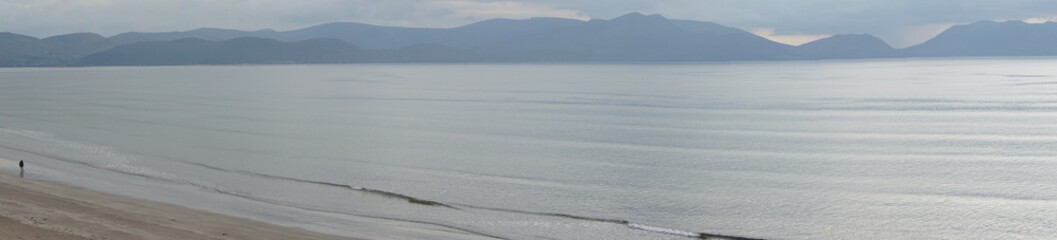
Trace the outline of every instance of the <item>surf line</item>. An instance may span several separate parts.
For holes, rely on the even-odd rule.
[[[165,178],[160,177],[149,174],[132,172],[114,168],[107,167],[63,157],[51,154],[33,151],[26,149],[4,145],[0,145],[0,148],[34,155],[59,161],[112,172],[122,174],[150,179],[187,185],[202,189],[252,201],[286,207],[290,207],[307,211],[371,218],[431,225],[448,228],[476,235],[497,239],[508,240],[507,238],[450,225],[422,221],[367,215],[359,215],[342,212],[299,206],[296,204],[258,197],[253,196],[245,193],[225,189],[184,180]],[[324,182],[302,181],[302,182],[328,185],[336,187],[346,187],[350,189],[369,192],[399,198],[411,198],[407,201],[414,203],[428,205],[435,202],[417,199],[399,194],[370,189],[353,187],[346,185],[328,183]],[[224,171],[224,169],[216,168],[217,170]]]
[[[587,217],[568,214],[525,211],[521,210],[497,208],[459,204],[449,204],[417,198],[393,192],[353,186],[349,185],[279,176],[240,170],[232,170],[184,160],[168,158],[175,161],[218,171],[274,179],[310,184],[314,184],[368,193],[393,198],[405,200],[413,204],[442,207],[458,210],[462,208],[468,208],[524,214],[564,218],[605,223],[620,224],[633,229],[657,233],[701,239],[726,240],[761,240],[763,239],[686,231],[645,225],[631,222],[627,220]],[[252,197],[243,193],[207,186],[192,182],[161,178],[147,174],[120,170],[50,154],[38,152],[17,147],[0,145],[0,148],[27,153],[55,160],[118,173],[165,181],[181,183],[233,196],[267,203],[278,204],[272,201]],[[452,228],[466,232],[494,238],[505,239],[497,236],[484,234],[450,226],[439,224],[412,220],[396,219],[374,216],[360,216],[391,220],[413,222]],[[299,207],[286,204],[279,204],[284,206],[296,207],[305,210],[345,214],[345,213]]]
[[[586,221],[610,223],[617,224],[621,224],[631,228],[659,234],[663,234],[701,239],[724,240],[764,240],[762,239],[713,234],[690,232],[687,230],[675,229],[636,223],[626,220],[614,219],[594,218],[563,214],[543,213],[537,213],[537,211],[532,211],[491,207],[478,206],[461,204],[452,204],[458,206],[488,210],[503,211],[507,213],[542,216],[547,217],[553,217],[573,219]]]
[[[635,223],[626,220],[589,217],[560,213],[550,213],[478,206],[463,204],[448,204],[435,201],[421,199],[398,193],[387,191],[336,183],[287,177],[247,171],[222,168],[206,164],[177,159],[173,160],[192,165],[223,172],[296,182],[301,183],[314,184],[370,193],[392,198],[402,199],[414,204],[444,207],[459,210],[466,208],[541,216],[567,218],[571,219],[616,224],[620,224],[633,229],[657,233],[688,237],[690,238],[724,240],[761,240],[763,239],[687,231],[658,227]]]
[[[304,183],[321,185],[374,194],[387,197],[405,200],[410,203],[422,205],[444,207],[454,209],[460,209],[456,207],[448,204],[413,197],[393,192],[354,186],[350,185],[311,180],[302,179],[273,175],[240,170],[227,169],[199,163],[176,159],[175,160],[183,163],[197,166],[223,172],[248,175],[253,176],[282,180]]]

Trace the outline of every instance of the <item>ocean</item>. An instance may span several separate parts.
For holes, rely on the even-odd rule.
[[[0,157],[0,171],[16,172],[19,158],[27,161],[27,178],[51,180],[101,191],[177,204],[328,233],[377,239],[495,238],[506,239],[687,239],[711,234],[770,239],[1057,239],[1057,120],[1057,58],[891,59],[887,60],[700,63],[552,64],[391,64],[45,68],[0,68]]]

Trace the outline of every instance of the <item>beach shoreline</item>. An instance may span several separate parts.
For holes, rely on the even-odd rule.
[[[51,239],[64,240],[101,239],[328,239],[357,239],[348,237],[329,235],[292,227],[281,226],[249,219],[231,216],[169,204],[115,195],[63,184],[33,179],[26,179],[10,173],[0,173],[0,239]]]

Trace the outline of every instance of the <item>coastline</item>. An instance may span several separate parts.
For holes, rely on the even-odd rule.
[[[356,239],[313,232],[298,228],[279,226],[254,220],[225,215],[169,204],[114,195],[42,180],[24,179],[9,173],[0,173],[0,239],[56,239],[60,240],[105,239],[321,239],[329,240]]]

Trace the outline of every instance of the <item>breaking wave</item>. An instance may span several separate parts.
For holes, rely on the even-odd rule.
[[[67,163],[128,175],[195,187],[203,190],[237,197],[254,201],[311,211],[331,213],[432,225],[444,227],[482,236],[503,239],[502,237],[445,224],[380,216],[363,215],[318,208],[292,202],[269,198],[227,188],[208,182],[190,179],[169,173],[148,168],[136,167],[132,164],[139,156],[118,153],[109,147],[75,142],[55,138],[48,134],[39,132],[0,128],[0,137],[14,135],[25,140],[41,143],[48,147],[32,147],[40,144],[0,142],[0,148],[34,155]],[[261,178],[330,187],[370,194],[424,206],[448,208],[456,210],[471,209],[551,217],[623,225],[631,229],[663,234],[703,239],[716,239],[749,240],[750,238],[695,232],[647,225],[620,219],[610,219],[569,214],[531,211],[442,202],[414,197],[401,193],[346,184],[288,177],[242,170],[230,169],[179,159],[168,159],[170,160],[215,171]],[[64,156],[77,153],[76,157]]]

